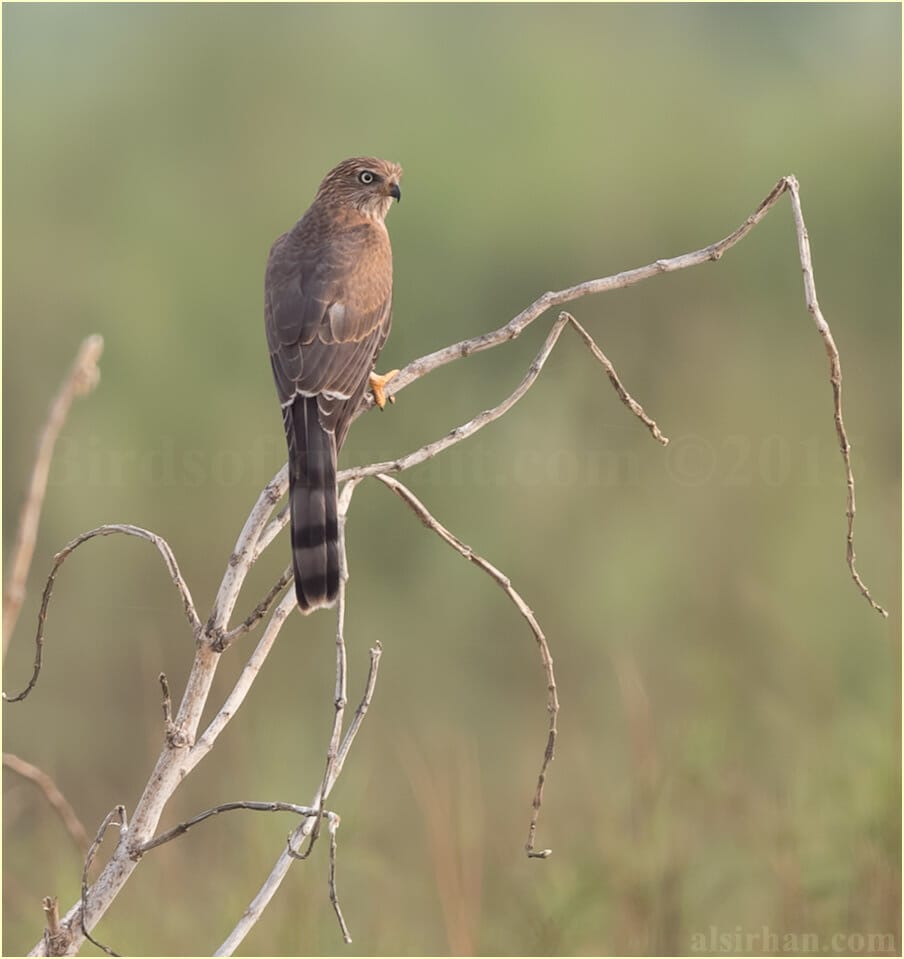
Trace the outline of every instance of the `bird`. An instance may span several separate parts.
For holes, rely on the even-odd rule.
[[[336,460],[353,418],[369,387],[381,410],[386,403],[385,386],[398,370],[379,376],[373,368],[391,328],[393,271],[391,243],[384,221],[394,200],[401,201],[401,165],[372,157],[352,157],[340,163],[325,175],[309,208],[292,228],[277,238],[270,249],[265,272],[265,326],[273,375],[282,411],[288,454],[290,528],[296,602],[303,613],[334,604],[338,595],[341,577],[336,478]]]

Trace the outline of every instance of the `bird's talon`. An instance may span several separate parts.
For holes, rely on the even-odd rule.
[[[386,374],[381,376],[375,372],[371,373],[369,379],[369,385],[374,397],[374,401],[379,408],[383,410],[386,404],[387,398],[385,394],[385,388],[388,382],[399,373],[399,369],[390,371]],[[394,404],[395,400],[394,396],[389,396],[389,401]]]

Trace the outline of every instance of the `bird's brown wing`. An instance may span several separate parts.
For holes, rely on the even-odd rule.
[[[300,608],[305,611],[331,602],[338,596],[340,573],[335,459],[366,386],[375,358],[388,333],[391,314],[391,256],[386,245],[367,243],[366,231],[332,237],[329,230],[317,230],[318,220],[305,217],[294,230],[277,240],[268,259],[265,286],[265,325],[273,372],[282,408],[288,446],[290,521],[296,594]]]
[[[349,418],[357,408],[376,357],[387,337],[391,321],[391,266],[385,281],[371,283],[363,290],[349,288],[342,252],[331,257],[322,254],[317,262],[307,262],[303,249],[289,234],[275,243],[267,270],[265,316],[272,368],[280,400],[284,407],[292,402],[295,396],[317,397],[322,426],[336,435],[337,448],[341,445]]]

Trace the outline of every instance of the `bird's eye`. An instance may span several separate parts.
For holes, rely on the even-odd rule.
[[[370,184],[375,180],[375,176],[370,170],[364,170],[359,173],[358,180],[363,184]]]

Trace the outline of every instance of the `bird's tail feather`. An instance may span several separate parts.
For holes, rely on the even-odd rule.
[[[325,430],[319,421],[317,398],[299,396],[284,412],[289,449],[289,492],[291,537],[296,595],[299,606],[303,612],[332,604],[338,596],[340,576],[336,479],[336,454],[333,434]]]

